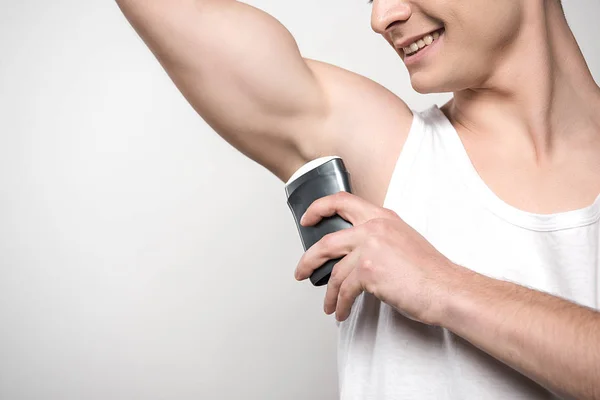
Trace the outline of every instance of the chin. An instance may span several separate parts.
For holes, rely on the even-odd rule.
[[[411,84],[414,90],[419,93],[422,94],[440,93],[442,91],[441,85],[437,82],[430,76],[422,72],[418,72],[411,76]]]
[[[421,94],[444,93],[452,93],[469,87],[465,85],[464,79],[457,80],[456,77],[446,76],[441,76],[431,73],[427,73],[424,71],[419,71],[411,75],[411,85],[415,91]]]

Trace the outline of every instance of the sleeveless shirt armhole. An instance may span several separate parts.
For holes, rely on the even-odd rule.
[[[407,178],[411,172],[412,166],[415,160],[421,144],[423,140],[423,136],[424,122],[419,112],[412,110],[413,120],[405,141],[398,155],[390,181],[388,185],[383,207],[388,209],[390,204],[398,204],[398,200],[402,195],[402,190]]]

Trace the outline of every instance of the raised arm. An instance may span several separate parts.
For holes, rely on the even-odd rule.
[[[295,41],[286,28],[270,15],[249,5],[232,0],[116,0],[119,6],[129,21],[157,58],[181,92],[200,115],[215,131],[236,148],[284,180],[312,156],[302,148],[302,143],[311,143],[310,135],[318,135],[328,111],[328,105],[320,84],[300,54]]]
[[[243,153],[268,169],[285,182],[301,165],[319,156],[340,155],[352,173],[353,192],[381,206],[397,158],[412,122],[412,113],[401,99],[380,85],[362,76],[332,65],[302,57],[292,36],[275,18],[249,5],[232,0],[116,0],[125,15],[156,56],[179,89],[190,103],[218,134]]]

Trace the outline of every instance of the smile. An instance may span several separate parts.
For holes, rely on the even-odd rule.
[[[419,53],[423,49],[433,44],[437,40],[438,40],[441,34],[443,34],[444,29],[443,28],[436,31],[426,35],[407,46],[402,48],[406,57],[411,57]]]

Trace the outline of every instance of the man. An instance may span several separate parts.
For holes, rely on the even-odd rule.
[[[322,217],[338,213],[355,226],[327,236],[304,253],[295,274],[301,281],[327,259],[345,256],[335,267],[325,295],[325,313],[336,313],[340,331],[339,362],[340,392],[342,399],[539,399],[557,396],[582,399],[600,399],[600,248],[600,92],[571,33],[558,0],[374,0],[371,26],[392,46],[407,66],[413,87],[420,92],[454,92],[454,98],[445,106],[414,113],[395,95],[370,80],[325,63],[302,58],[291,35],[275,19],[253,7],[231,0],[117,0],[119,6],[193,107],[226,141],[285,181],[304,163],[322,156],[339,155],[352,175],[354,195],[343,193],[315,201],[305,215],[304,225],[313,225]]]

